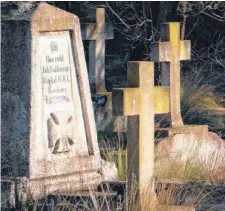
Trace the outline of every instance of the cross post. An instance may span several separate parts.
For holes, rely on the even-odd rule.
[[[89,75],[91,83],[92,84],[94,84],[94,92],[97,94],[106,94],[107,92],[105,84],[105,40],[112,39],[114,38],[113,29],[113,28],[112,24],[105,24],[105,9],[103,8],[97,8],[96,11],[96,24],[82,24],[81,27],[82,39],[85,40],[89,40]]]
[[[139,193],[138,193],[142,206],[146,193],[146,187],[149,191],[149,187],[151,184],[151,189],[154,190],[153,180],[154,166],[154,113],[169,113],[169,87],[154,87],[154,62],[128,62],[128,70],[127,75],[129,88],[121,88],[113,89],[112,95],[113,115],[118,116],[127,116],[127,142],[128,158],[127,156],[128,164],[128,194],[127,198],[129,198],[129,194],[131,186],[130,182],[132,182],[134,178],[137,180]]]
[[[188,40],[180,40],[180,23],[172,22],[162,24],[162,30],[161,28],[162,33],[161,42],[151,44],[150,47],[152,51],[151,57],[151,61],[162,62],[161,65],[162,75],[169,76],[169,82],[167,81],[168,79],[164,77],[164,85],[170,85],[170,108],[171,122],[173,127],[178,127],[183,125],[183,121],[181,116],[180,99],[180,60],[189,60],[191,56],[191,42]]]

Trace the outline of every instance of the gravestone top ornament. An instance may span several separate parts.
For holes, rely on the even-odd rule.
[[[117,178],[117,170],[111,165],[101,159],[98,144],[89,84],[79,21],[78,17],[72,14],[45,3],[36,3],[33,5],[29,4],[29,11],[25,11],[14,16],[5,17],[2,22],[3,29],[2,62],[2,74],[4,102],[3,109],[4,115],[2,119],[4,125],[2,144],[3,156],[8,156],[10,166],[4,167],[5,176],[26,177],[29,197],[36,199],[44,194],[87,190],[91,187],[95,188],[103,181]]]

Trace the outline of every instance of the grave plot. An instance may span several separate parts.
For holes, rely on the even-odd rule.
[[[82,197],[90,197],[90,190],[95,189],[91,196],[96,198],[100,197],[100,208],[109,207],[108,201],[114,203],[118,200],[116,193],[124,196],[126,182],[107,182],[117,178],[117,171],[114,165],[101,159],[98,145],[86,65],[83,48],[81,34],[85,37],[85,30],[81,33],[79,19],[74,15],[41,2],[37,6],[28,8],[25,14],[15,13],[13,17],[7,17],[2,21],[3,27],[3,43],[2,74],[4,102],[2,108],[3,133],[2,140],[3,151],[2,170],[4,176],[1,181],[4,192],[2,196],[3,201],[10,206],[14,207],[30,199],[34,201],[34,207],[39,206],[38,201],[42,197],[47,200],[46,205],[53,209],[57,203],[63,204],[66,200],[73,208]],[[161,210],[195,210],[193,206],[179,206],[183,204],[173,204],[178,206],[171,207],[159,200],[158,184],[183,186],[176,182],[155,180],[154,176],[155,158],[159,151],[154,151],[154,114],[170,113],[172,124],[172,128],[160,129],[167,132],[169,138],[161,140],[158,144],[163,149],[162,143],[170,146],[174,143],[184,143],[180,140],[189,140],[193,134],[205,141],[205,134],[208,138],[213,137],[212,146],[222,147],[221,142],[216,135],[209,134],[207,126],[184,126],[180,113],[179,95],[171,91],[179,90],[180,85],[179,60],[189,58],[188,52],[184,51],[184,47],[190,48],[188,41],[179,41],[179,27],[177,23],[169,23],[165,25],[167,38],[170,33],[170,39],[166,38],[166,44],[155,44],[156,60],[169,63],[163,63],[165,71],[169,70],[174,77],[170,80],[169,87],[154,87],[154,62],[128,62],[128,80],[129,88],[113,89],[113,114],[127,116],[128,150],[128,190],[127,194],[131,193],[130,185],[133,179],[137,181],[138,192],[141,209],[145,210],[144,204],[145,200],[149,202],[158,200]],[[101,93],[105,93],[104,70],[101,66],[104,62],[103,55],[99,50],[99,43],[103,46],[106,38],[103,17],[103,10],[98,10],[99,17],[96,22],[100,24],[101,31],[94,29],[95,36],[91,38],[92,54],[96,60],[97,54],[102,58],[95,65],[94,75],[99,78],[100,83],[96,83],[95,89]],[[157,53],[161,52],[162,46],[167,46],[164,50],[168,55],[158,58]],[[126,206],[123,201],[120,208],[123,210]],[[93,31],[94,25],[86,29]],[[89,206],[95,206],[92,199]],[[209,206],[204,204],[203,208]]]
[[[165,43],[158,43],[152,45],[154,57],[151,57],[157,61],[171,61],[164,67],[170,67],[170,80],[169,87],[162,86],[160,87],[154,87],[154,72],[153,63],[141,62],[128,62],[128,83],[131,88],[113,89],[113,107],[114,115],[124,115],[128,117],[127,130],[127,153],[128,167],[127,171],[128,185],[127,199],[130,196],[131,182],[134,176],[137,183],[138,194],[141,206],[143,211],[148,196],[153,202],[154,196],[148,194],[154,187],[154,173],[155,155],[161,154],[164,159],[169,159],[168,155],[180,152],[182,157],[180,161],[186,161],[189,150],[199,150],[200,158],[204,160],[204,163],[207,167],[213,165],[212,157],[207,159],[207,153],[212,153],[214,159],[219,156],[222,159],[217,160],[219,165],[223,165],[223,157],[225,150],[224,142],[215,134],[209,133],[207,125],[184,125],[180,113],[180,71],[179,60],[189,58],[185,45],[190,50],[190,41],[179,41],[179,23],[166,23],[164,27],[167,39],[171,39]],[[172,127],[170,128],[160,129],[167,132],[168,138],[160,139],[154,150],[154,114],[170,112]],[[189,210],[194,210],[194,206],[186,207]],[[174,207],[174,210],[184,209],[185,207],[178,208]],[[163,96],[157,101],[158,95]],[[220,154],[215,155],[215,151]],[[204,149],[208,151],[200,151]],[[195,147],[190,149],[190,146]],[[212,149],[213,153],[209,150]],[[170,93],[166,95],[162,94]]]
[[[112,145],[116,146],[119,139],[124,140],[120,142],[124,144],[126,137],[125,132],[126,130],[127,120],[125,116],[112,116],[112,93],[110,89],[107,90],[106,85],[107,84],[106,77],[105,61],[106,57],[105,52],[105,42],[108,40],[114,39],[114,31],[112,23],[106,23],[105,18],[105,8],[96,8],[96,23],[82,23],[81,26],[82,39],[89,42],[88,52],[89,62],[88,66],[89,74],[89,80],[90,82],[92,99],[94,107],[96,126],[98,133],[98,139],[102,153],[103,155],[106,147]],[[110,141],[113,143],[107,143],[109,138],[116,141]]]

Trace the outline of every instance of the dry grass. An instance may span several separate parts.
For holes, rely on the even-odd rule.
[[[142,203],[140,203],[140,199],[138,193],[137,183],[135,180],[131,182],[130,191],[127,197],[127,201],[123,200],[117,200],[112,198],[108,198],[104,201],[93,194],[95,193],[90,190],[90,198],[80,198],[78,200],[73,197],[57,197],[55,203],[54,211],[70,211],[74,210],[79,211],[120,211],[124,210],[131,211],[168,211],[172,210],[172,205],[177,206],[181,204],[185,206],[181,209],[185,211],[185,208],[198,206],[205,201],[216,200],[223,200],[225,197],[218,194],[219,187],[209,191],[207,188],[201,188],[198,184],[189,186],[185,184],[173,183],[170,184],[166,183],[162,183],[158,184],[156,194],[157,192],[157,200],[155,195],[152,191],[152,184],[146,184],[146,188],[142,193]],[[213,210],[213,206],[206,211]],[[212,198],[209,197],[214,194]]]
[[[104,159],[108,161],[116,164],[118,171],[118,179],[121,181],[126,181],[127,179],[127,151],[125,147],[121,144],[125,142],[124,138],[125,137],[118,133],[116,138],[114,139],[113,139],[109,136],[106,134],[99,137],[101,144],[100,151],[101,149],[101,154]]]
[[[52,200],[55,207],[51,210],[58,211],[70,211],[74,210],[79,211],[120,211],[124,210],[133,211],[139,211],[141,207],[143,211],[169,211],[173,208],[169,205],[177,205],[184,204],[188,206],[198,206],[202,201],[211,200],[207,198],[210,193],[200,189],[197,184],[185,188],[181,184],[177,185],[164,183],[156,186],[157,199],[156,201],[156,196],[152,190],[152,183],[146,184],[146,186],[142,193],[142,204],[138,195],[138,186],[135,177],[132,181],[128,181],[130,185],[130,190],[126,198],[116,199],[110,196],[103,201],[102,198],[96,197],[93,189],[89,189],[90,197],[76,199],[73,197],[61,197],[53,198],[44,201],[44,204],[48,203]],[[209,182],[213,182],[213,180],[207,181],[205,176],[210,173],[201,166],[201,162],[196,163],[191,157],[186,163],[181,163],[164,157],[164,159],[158,159],[155,165],[155,176],[157,180],[162,179],[170,179],[168,180],[178,179],[186,182],[195,181],[202,183],[206,181]],[[111,147],[107,145],[104,157],[111,162],[115,161],[118,167],[120,178],[126,181],[127,177],[127,168],[126,151],[119,144],[115,147],[115,143],[111,143]],[[44,206],[42,204],[38,209],[34,209],[35,206],[31,206],[33,211],[40,210],[44,210]],[[225,177],[225,171],[224,173],[224,179]],[[181,209],[185,211],[185,208]],[[24,210],[29,210],[25,208]]]
[[[181,103],[181,110],[183,119],[186,124],[207,124],[210,130],[214,131],[218,128],[223,128],[224,126],[214,114],[214,110],[221,108],[224,101],[223,96],[218,95],[215,91],[217,87],[218,83],[213,86],[213,85],[208,82],[202,77],[202,72],[205,70],[200,69],[196,70],[193,70],[187,74],[183,76],[182,84]],[[213,74],[210,82],[214,80],[215,76]]]
[[[191,145],[188,149],[185,149],[185,154],[188,154],[188,156],[184,161],[182,157],[182,153],[173,154],[172,156],[169,154],[156,154],[155,161],[155,177],[162,179],[177,179],[185,181],[194,181],[204,183],[212,183],[225,182],[225,153],[224,156],[218,150],[209,155],[207,160],[213,161],[207,164],[202,157],[196,156],[199,152],[194,143],[192,147]],[[102,151],[103,156],[107,161],[116,163],[117,169],[118,167],[119,179],[121,181],[127,181],[127,151],[118,144],[116,147],[111,147],[109,140],[104,143],[106,144]]]

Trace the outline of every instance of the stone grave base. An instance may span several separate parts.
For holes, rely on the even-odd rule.
[[[159,211],[195,211],[195,207],[191,206],[168,206],[164,205],[163,207],[163,205],[159,207]]]
[[[6,180],[2,180],[1,185],[2,185],[1,206],[2,210],[22,210],[22,206],[32,210],[60,210],[66,207],[72,210],[76,210],[80,208],[87,211],[97,206],[97,210],[105,210],[106,208],[115,209],[120,208],[120,210],[125,207],[124,201],[125,187],[125,183],[115,182],[103,182],[98,185],[95,189],[90,189],[86,191],[81,190],[79,191],[69,190],[64,191],[60,188],[60,192],[57,192],[50,194],[43,192],[41,197],[33,198],[25,200],[25,192],[22,192],[27,189],[28,179],[24,177],[19,178],[13,178]],[[21,191],[17,195],[15,194],[18,188],[21,188]],[[29,186],[30,184],[34,185],[34,181],[29,181]],[[92,184],[94,180],[89,180]],[[68,184],[69,185],[74,186],[74,184]],[[36,190],[38,192],[38,186]]]
[[[206,184],[190,182],[186,182],[178,180],[168,180],[160,180],[156,181],[156,191],[159,203],[167,206],[172,205],[176,207],[170,210],[186,210],[184,208],[186,207],[188,211],[190,210],[188,208],[189,206],[191,211],[196,209],[197,211],[203,210],[205,211],[209,209],[204,209],[211,207],[213,211],[215,209],[219,211],[224,211],[221,206],[224,204],[225,190],[225,185],[221,184]],[[168,196],[169,197],[165,197],[165,195]]]
[[[1,180],[1,187],[2,192],[1,196],[1,200],[5,207],[15,207],[16,203],[21,203],[28,200],[36,200],[48,195],[63,195],[73,194],[79,191],[93,191],[97,190],[100,184],[104,181],[113,181],[117,180],[118,174],[115,164],[110,163],[102,160],[100,169],[93,169],[86,172],[85,171],[62,175],[42,178],[32,179],[25,177],[17,177],[5,178]]]
[[[96,172],[87,172],[85,173],[78,174],[64,175],[55,177],[51,177],[43,179],[38,180],[29,180],[28,183],[29,190],[28,193],[28,199],[33,198],[31,199],[36,199],[41,197],[44,193],[48,195],[49,194],[59,194],[62,192],[70,192],[79,190],[83,190],[96,189],[98,185],[102,182],[102,175]]]
[[[207,134],[208,132],[208,126],[206,125],[183,125],[183,126],[168,128],[156,128],[156,137],[158,138],[172,136],[176,134],[184,134],[193,133],[201,137]]]

